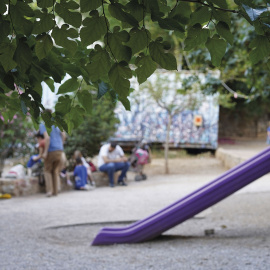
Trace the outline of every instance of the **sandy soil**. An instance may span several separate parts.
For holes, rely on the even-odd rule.
[[[202,174],[210,171],[220,171],[222,168],[222,163],[213,156],[207,155],[200,155],[198,156],[189,156],[181,158],[174,158],[169,160],[169,171],[170,175],[181,174],[179,175]],[[154,158],[151,163],[146,165],[144,171],[148,176],[161,175],[165,174],[165,160],[162,158]]]

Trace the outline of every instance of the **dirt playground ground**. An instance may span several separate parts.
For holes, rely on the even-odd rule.
[[[0,270],[43,269],[80,269],[103,270],[156,269],[161,270],[165,269],[232,270],[268,270],[270,263],[270,185],[269,176],[264,177],[191,219],[169,230],[158,238],[144,243],[101,246],[94,246],[90,245],[100,229],[104,226],[123,226],[146,217],[165,207],[219,176],[225,171],[220,161],[208,154],[195,157],[186,157],[170,160],[170,175],[164,175],[163,159],[155,159],[146,170],[149,177],[146,181],[136,182],[132,180],[132,174],[127,187],[117,187],[113,188],[105,187],[86,192],[75,191],[63,192],[56,197],[46,198],[43,194],[0,201]]]

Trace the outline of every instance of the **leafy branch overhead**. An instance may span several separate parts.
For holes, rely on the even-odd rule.
[[[233,1],[217,0],[122,0],[0,0],[0,100],[5,101],[0,103],[1,114],[6,116],[3,121],[8,121],[19,109],[22,114],[30,114],[34,121],[38,122],[40,115],[48,126],[54,123],[69,132],[78,125],[85,115],[91,113],[92,96],[101,97],[108,94],[114,102],[118,100],[129,110],[130,78],[135,75],[139,83],[143,83],[158,68],[177,70],[178,52],[167,38],[171,36],[177,39],[179,44],[183,44],[185,52],[190,52],[200,47],[207,48],[213,67],[220,66],[227,50],[234,45],[237,34],[232,31],[232,17],[243,18],[254,27],[254,35],[248,46],[249,61],[254,65],[261,61],[269,58],[270,50],[270,26],[269,1],[237,0]],[[57,94],[62,95],[55,107],[54,115],[48,115],[41,104],[42,88],[41,84],[45,83],[54,91],[54,82],[60,83],[67,74],[71,77],[61,85]],[[163,34],[157,35],[153,29],[159,29]]]

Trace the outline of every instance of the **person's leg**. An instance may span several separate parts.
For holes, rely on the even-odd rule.
[[[129,162],[118,162],[120,163],[115,163],[115,171],[117,171],[121,170],[121,173],[118,179],[118,183],[123,182],[123,180],[126,176],[126,172],[128,171],[130,164]]]
[[[90,181],[90,183],[93,187],[95,184],[95,183],[92,172],[90,167],[87,167],[87,175]]]
[[[62,155],[62,151],[55,151],[50,153],[53,153],[53,164],[52,173],[53,191],[53,195],[57,195],[60,187],[59,188],[60,182],[60,172],[62,164],[61,161]]]
[[[52,180],[52,167],[53,165],[51,157],[51,153],[49,152],[47,157],[44,162],[44,174],[46,186],[46,192],[48,197],[52,195],[53,191]]]
[[[104,164],[101,166],[99,168],[100,171],[108,173],[110,185],[113,186],[114,184],[114,180],[115,164],[117,163],[108,163]]]

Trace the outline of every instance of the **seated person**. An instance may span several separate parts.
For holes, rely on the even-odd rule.
[[[84,167],[81,158],[76,158],[76,166],[74,170],[75,188],[75,189],[80,190],[89,190],[89,187],[87,183],[87,170],[85,166]]]
[[[27,163],[28,173],[29,177],[31,175],[32,171],[36,170],[34,169],[39,169],[39,166],[33,166],[37,164],[37,163],[41,163],[41,158],[44,151],[45,143],[44,136],[38,132],[35,136],[37,138],[38,142],[38,152],[40,152],[36,155],[32,155]]]
[[[90,182],[91,186],[95,186],[95,182],[93,177],[90,165],[88,164],[82,154],[79,150],[76,150],[74,153],[74,157],[75,159],[79,157],[80,159],[81,157],[82,164],[86,167],[87,171],[88,178]]]
[[[126,177],[126,172],[128,171],[130,164],[127,160],[121,147],[114,142],[113,142],[106,144],[101,147],[98,158],[98,167],[100,171],[108,173],[109,177],[110,186],[114,188],[114,172],[119,171],[120,169],[121,173],[118,179],[118,184],[124,186],[128,185],[124,182],[124,178]]]

